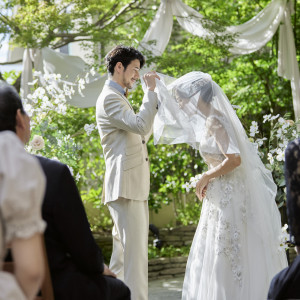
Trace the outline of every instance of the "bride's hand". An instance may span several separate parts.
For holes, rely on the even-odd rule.
[[[198,182],[197,181],[196,188],[196,194],[199,200],[202,201],[206,193],[207,186],[209,182],[209,180],[208,176],[204,173]]]

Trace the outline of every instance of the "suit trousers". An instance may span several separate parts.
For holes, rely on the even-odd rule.
[[[125,284],[130,288],[132,300],[148,300],[148,240],[149,222],[148,201],[139,201],[122,198],[116,200],[108,203],[108,207],[114,223],[112,235],[113,235],[113,252],[112,254],[109,268],[115,273],[119,279],[124,280]]]

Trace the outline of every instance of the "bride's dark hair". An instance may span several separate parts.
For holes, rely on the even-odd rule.
[[[199,80],[194,80],[189,86],[185,84],[177,85],[179,86],[174,87],[173,91],[173,95],[175,98],[179,97],[182,99],[189,99],[193,97],[195,95],[199,93],[200,98],[206,103],[210,103],[212,101],[213,95],[213,90],[212,83],[213,82],[209,81],[204,82]]]
[[[205,103],[210,103],[212,101],[213,95],[213,91],[212,84],[210,81],[208,82],[204,85],[201,87],[200,92],[200,96]]]

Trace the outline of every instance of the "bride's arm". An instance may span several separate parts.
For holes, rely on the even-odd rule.
[[[196,188],[196,194],[201,201],[202,199],[202,192],[203,190],[207,185],[211,179],[224,175],[232,171],[241,164],[241,159],[239,155],[237,154],[225,154],[225,160],[223,160],[220,164],[204,173],[203,174],[201,178],[197,183]]]
[[[239,153],[233,154],[228,154],[226,153],[229,147],[230,142],[230,138],[226,130],[222,124],[215,118],[211,118],[209,124],[209,128],[210,132],[214,137],[215,141],[218,146],[219,150],[221,151],[225,158],[220,164],[210,169],[202,175],[201,179],[198,182],[196,186],[196,193],[197,197],[201,200],[203,196],[203,191],[211,179],[224,175],[232,171],[236,168],[241,164],[241,159]]]

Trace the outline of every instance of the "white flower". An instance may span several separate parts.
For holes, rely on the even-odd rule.
[[[53,79],[56,81],[60,81],[61,79],[61,74],[53,74]]]
[[[89,77],[89,73],[86,73],[85,78],[86,83],[88,84],[90,82]]]
[[[271,121],[276,119],[281,115],[277,114],[276,116],[272,116],[271,114],[267,115],[264,115],[263,118],[263,123],[265,123],[267,121]]]
[[[264,141],[268,139],[266,138],[261,138],[263,139],[258,139],[255,141],[258,145],[260,148],[262,146]]]
[[[281,149],[285,149],[287,146],[289,141],[287,140],[283,140],[282,143],[278,143],[278,145]]]
[[[90,135],[95,128],[96,127],[95,124],[86,124],[84,125],[84,129],[89,137],[89,135]]]
[[[90,73],[93,77],[96,73],[94,67],[92,67],[90,71]]]
[[[284,151],[281,149],[277,149],[277,156],[276,157],[277,161],[284,161],[285,159],[284,155]]]
[[[263,118],[263,123],[267,122],[265,121],[270,121],[272,115],[270,114],[268,115],[264,115]]]
[[[33,74],[34,77],[37,77],[42,75],[41,71],[34,71]]]
[[[80,78],[78,82],[78,84],[80,88],[80,89],[84,89],[85,87],[85,80],[82,78]]]
[[[285,122],[282,126],[283,131],[284,130],[290,126],[290,124],[287,120],[286,123]],[[286,131],[285,130],[285,132],[286,132]]]
[[[44,148],[45,144],[43,137],[42,137],[38,135],[34,135],[34,136],[31,142],[30,141],[30,146],[31,146],[33,150],[40,150]]]
[[[46,86],[46,90],[47,90],[49,94],[53,95],[55,92],[56,91],[54,86],[51,84]]]
[[[38,79],[33,80],[32,82],[26,83],[30,86],[31,86],[35,85],[38,81]]]
[[[202,176],[202,174],[197,174],[195,177],[195,178],[198,182]]]
[[[190,187],[188,182],[187,182],[183,184],[182,187],[182,188],[186,189],[187,193],[188,192],[190,191]]]
[[[283,136],[283,132],[282,128],[279,128],[277,131],[276,135],[278,138],[282,138]]]
[[[24,109],[29,117],[32,117],[33,115],[34,110],[31,104],[26,103],[25,105],[24,103]]]
[[[282,228],[282,234],[280,234],[279,239],[279,244],[280,244],[279,248],[281,251],[285,250],[289,248],[288,246],[289,234],[287,232],[288,225],[286,223]]]
[[[59,104],[57,108],[57,112],[63,115],[67,114],[66,113],[67,107],[65,104]]]
[[[77,182],[78,181],[80,181],[78,180],[82,177],[81,176],[78,172],[75,178]]]
[[[287,121],[283,118],[281,116],[278,120],[278,122],[281,124],[283,124]]]
[[[298,137],[298,134],[296,130],[293,130],[292,133],[293,137]]]
[[[286,232],[288,228],[288,225],[286,223],[282,228],[282,232]]]
[[[44,74],[43,79],[46,81],[48,81],[53,77],[49,74]]]
[[[258,134],[258,125],[256,121],[252,121],[252,125],[250,127],[250,136],[254,137],[257,132]]]
[[[268,155],[268,160],[269,160],[271,165],[275,164],[274,163],[274,158],[272,154],[273,153],[268,153],[267,157]]]
[[[40,98],[44,98],[42,97],[44,96],[46,91],[45,90],[44,88],[40,87],[38,87],[35,91],[34,93],[36,97]]]

